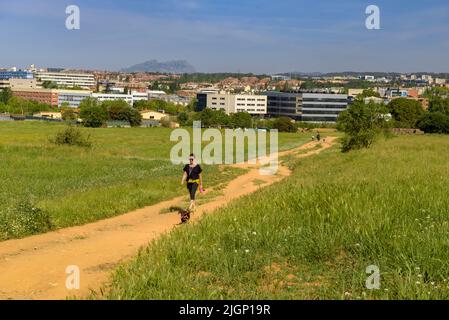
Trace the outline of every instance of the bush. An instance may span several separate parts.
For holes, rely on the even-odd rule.
[[[61,112],[62,118],[65,121],[73,121],[77,120],[78,116],[78,115],[73,108],[69,107],[64,107],[66,108],[62,108]]]
[[[439,112],[432,112],[424,114],[418,121],[417,126],[418,128],[426,133],[437,133],[441,134],[445,133],[449,133],[449,116],[443,113]]]
[[[186,126],[188,124],[189,120],[189,115],[185,112],[180,112],[182,113],[178,114],[177,119],[179,122],[181,126]]]
[[[53,139],[50,139],[51,142],[57,145],[64,145],[75,146],[86,147],[88,148],[92,146],[92,144],[90,141],[90,136],[86,136],[77,128],[72,126],[68,126],[63,130],[57,133]]]
[[[1,238],[4,239],[23,237],[50,231],[54,227],[49,214],[38,208],[28,200],[23,200],[18,202],[16,206],[6,211],[7,212],[0,217],[0,226]]]
[[[297,128],[289,117],[279,117],[281,118],[276,119],[273,124],[273,128],[278,130],[280,132],[288,132],[292,133],[297,131]]]

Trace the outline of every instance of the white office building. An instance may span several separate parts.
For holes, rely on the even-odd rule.
[[[267,112],[267,96],[251,95],[243,95],[221,94],[207,94],[207,107],[213,110],[222,110],[229,114],[241,112],[246,112],[253,115],[265,115]]]
[[[148,101],[149,99],[149,94],[146,92],[142,92],[132,91],[133,102],[140,101]]]
[[[131,107],[133,104],[133,97],[132,95],[118,94],[97,93],[93,93],[92,96],[94,98],[101,102],[105,101],[118,100],[122,100],[126,101]]]
[[[81,73],[74,73],[52,72],[36,72],[34,77],[43,82],[47,81],[49,82],[53,82],[62,87],[80,87],[84,89],[91,89],[96,87],[96,82],[95,78],[93,74]]]
[[[74,108],[78,108],[83,100],[92,96],[92,92],[88,91],[72,90],[57,90],[58,94],[58,105],[59,109],[62,105],[67,105],[70,107]]]

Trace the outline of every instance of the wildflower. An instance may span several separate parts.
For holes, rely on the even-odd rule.
[[[418,285],[422,284],[418,281],[415,283]]]
[[[253,235],[257,235],[257,233],[256,232],[252,232]]]
[[[249,253],[251,251],[247,249],[246,251],[245,249],[245,253]]]
[[[422,275],[420,274],[417,275],[419,276],[417,277],[422,278]]]
[[[344,295],[347,296],[351,296],[351,293],[349,292],[345,292]]]

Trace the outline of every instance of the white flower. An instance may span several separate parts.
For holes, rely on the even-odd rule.
[[[249,250],[245,250],[245,253],[249,253],[251,251]]]

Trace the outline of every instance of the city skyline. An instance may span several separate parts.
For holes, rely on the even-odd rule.
[[[408,73],[417,72],[449,72],[449,65],[445,53],[449,47],[447,36],[449,29],[449,5],[445,1],[435,0],[424,3],[412,3],[404,4],[381,1],[370,2],[350,0],[341,1],[337,4],[330,1],[285,1],[278,3],[271,1],[205,1],[199,0],[154,2],[133,0],[125,3],[101,1],[61,1],[57,4],[48,0],[20,0],[10,3],[0,0],[0,29],[9,31],[0,33],[0,40],[7,45],[2,47],[0,63],[2,67],[15,66],[22,68],[34,64],[41,67],[58,67],[114,71],[152,59],[161,61],[174,60],[187,60],[200,72],[236,72],[262,74],[270,74],[288,72],[321,72],[368,71]],[[65,7],[74,4],[79,5],[81,12],[81,30],[67,30],[65,26]],[[365,28],[366,7],[372,4],[380,6],[381,30],[369,30]]]

